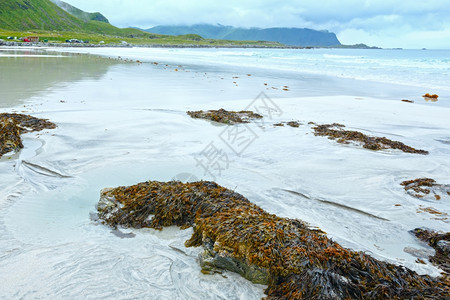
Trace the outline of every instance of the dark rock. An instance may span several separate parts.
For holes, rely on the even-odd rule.
[[[435,250],[435,255],[430,257],[430,261],[434,264],[442,269],[447,274],[445,275],[450,281],[450,232],[442,233],[435,232],[424,228],[415,228],[412,232],[416,237],[425,242]]]

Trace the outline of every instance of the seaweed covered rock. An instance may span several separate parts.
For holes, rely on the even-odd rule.
[[[13,119],[0,119],[0,157],[5,154],[11,152],[17,151],[23,147],[22,141],[20,137],[20,129],[17,124],[17,122]]]
[[[393,141],[384,137],[377,137],[369,136],[360,132],[356,131],[352,131],[341,129],[345,127],[345,126],[341,124],[333,123],[335,124],[328,124],[318,125],[313,128],[316,136],[328,136],[329,139],[337,140],[338,143],[347,144],[351,141],[361,143],[364,148],[377,151],[387,149],[397,149],[407,153],[413,153],[427,155],[428,151],[413,148],[402,143],[398,141]]]
[[[430,261],[434,264],[439,267],[445,272],[448,279],[450,279],[450,232],[442,233],[434,232],[426,229],[420,228],[413,229],[413,233],[416,237],[425,242],[430,246],[435,249],[435,256],[430,257]]]
[[[56,125],[48,121],[43,119],[39,119],[31,116],[19,114],[0,113],[0,157],[7,153],[14,151],[17,151],[23,147],[22,141],[20,135],[24,133],[36,131],[40,131],[44,129],[51,129],[56,128]]]
[[[218,109],[220,110],[198,111],[188,111],[187,114],[193,118],[205,119],[221,123],[232,125],[242,123],[248,123],[252,120],[257,119],[261,119],[264,117],[260,115],[251,111],[238,111],[240,112],[232,111],[228,111],[224,109]]]
[[[438,99],[436,98],[440,97],[436,94],[433,94],[427,93],[421,97],[430,98]]]
[[[441,200],[445,199],[450,200],[450,184],[438,184],[434,179],[428,178],[413,179],[415,180],[403,181],[401,184],[409,195],[426,200]]]
[[[286,125],[291,127],[296,128],[300,127],[301,124],[297,121],[291,121],[287,122],[281,122],[273,124],[273,126],[278,127],[284,127],[285,125],[286,123]]]
[[[443,299],[450,294],[449,284],[444,281],[427,276],[422,276],[401,266],[379,261],[361,252],[357,252],[346,249],[327,237],[325,233],[317,229],[312,229],[299,220],[278,217],[263,210],[238,193],[220,186],[213,182],[197,182],[191,183],[150,181],[131,186],[103,190],[97,209],[100,219],[112,227],[121,226],[139,228],[146,227],[160,229],[165,226],[176,225],[184,228],[193,227],[194,232],[191,238],[185,242],[186,246],[203,246],[204,250],[200,257],[203,270],[207,273],[217,268],[231,270],[254,282],[268,284],[266,292],[269,299],[345,299],[349,298],[366,299]]]
[[[290,121],[286,123],[287,125],[291,127],[298,128],[300,125],[301,124],[297,121]]]

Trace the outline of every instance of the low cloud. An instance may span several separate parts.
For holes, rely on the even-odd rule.
[[[184,2],[172,0],[99,0],[95,1],[87,0],[66,0],[71,4],[87,11],[100,11],[115,25],[121,27],[135,26],[143,28],[147,28],[157,25],[189,25],[201,23],[219,24],[247,27],[304,27],[322,30],[327,29],[336,33],[343,43],[352,44],[360,42],[387,47],[422,47],[419,37],[424,41],[437,47],[443,47],[450,48],[450,42],[448,38],[450,7],[447,0],[412,0],[393,3],[391,0],[328,0],[322,1],[294,0],[281,2],[277,0],[243,0],[216,1],[194,0]]]

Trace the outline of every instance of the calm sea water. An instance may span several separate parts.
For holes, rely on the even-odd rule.
[[[237,56],[253,66],[262,66],[266,68],[273,68],[286,71],[294,71],[348,78],[418,86],[433,89],[450,91],[450,50],[371,50],[349,49],[315,49],[313,50],[262,50],[246,52],[221,51],[227,62]],[[212,57],[218,54],[211,52]]]
[[[449,105],[450,99],[450,50],[418,50],[366,49],[285,49],[281,50],[267,49],[177,49],[134,48],[119,50],[122,58],[136,59],[149,62],[162,62],[172,64],[182,64],[208,71],[214,70],[227,72],[259,72],[263,76],[283,77],[291,79],[303,79],[310,90],[320,87],[320,83],[325,83],[324,76],[334,80],[341,79],[359,80],[359,82],[341,81],[342,86],[337,88],[345,94],[347,86],[355,86],[356,93],[364,93],[368,96],[384,98],[395,98],[399,97],[419,100],[424,93],[434,93],[439,95],[441,100],[440,105]],[[82,51],[116,57],[117,49],[98,48],[100,49],[87,49]],[[331,86],[327,89],[331,91],[335,88]],[[308,96],[311,92],[303,91]]]

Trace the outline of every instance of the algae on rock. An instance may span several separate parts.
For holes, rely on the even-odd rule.
[[[352,131],[341,129],[345,127],[344,125],[336,123],[332,124],[328,124],[320,125],[313,127],[316,136],[328,136],[329,139],[337,140],[338,143],[349,144],[349,141],[360,142],[364,148],[377,151],[387,149],[397,149],[402,151],[406,153],[414,153],[418,154],[427,155],[428,151],[417,149],[406,145],[401,142],[388,139],[385,137],[379,137],[369,136],[360,132],[356,131]]]
[[[5,154],[11,152],[15,152],[19,150],[19,149],[23,147],[22,141],[20,137],[20,130],[18,126],[17,127],[17,122],[13,119],[0,119],[0,157]]]
[[[39,119],[31,116],[19,114],[0,113],[0,157],[7,153],[11,152],[15,152],[24,147],[20,135],[24,133],[36,131],[40,131],[44,129],[52,129],[56,128],[56,125],[48,121],[43,119]]]
[[[404,181],[400,185],[404,186],[405,191],[410,195],[414,197],[426,200],[450,200],[450,184],[438,184],[434,179],[428,178],[419,178],[414,180]]]
[[[201,111],[203,110],[197,111],[188,111],[187,114],[193,118],[205,119],[217,122],[231,125],[235,124],[244,123],[248,123],[252,120],[257,119],[261,119],[264,117],[260,115],[251,111],[238,111],[240,112],[232,111],[228,111],[222,108],[218,110]]]
[[[349,298],[366,299],[442,299],[450,294],[449,282],[427,276],[420,275],[404,267],[380,261],[362,252],[357,252],[346,249],[327,237],[325,233],[317,229],[311,229],[303,221],[278,217],[263,210],[238,193],[220,186],[213,182],[201,182],[189,183],[148,181],[133,186],[102,190],[98,210],[99,218],[112,227],[121,226],[139,228],[146,227],[160,229],[164,226],[176,225],[182,228],[193,227],[194,231],[192,237],[184,244],[188,247],[202,246],[204,251],[199,260],[205,273],[212,272],[216,269],[225,269],[233,271],[254,282],[267,284],[268,299],[345,299]]]

